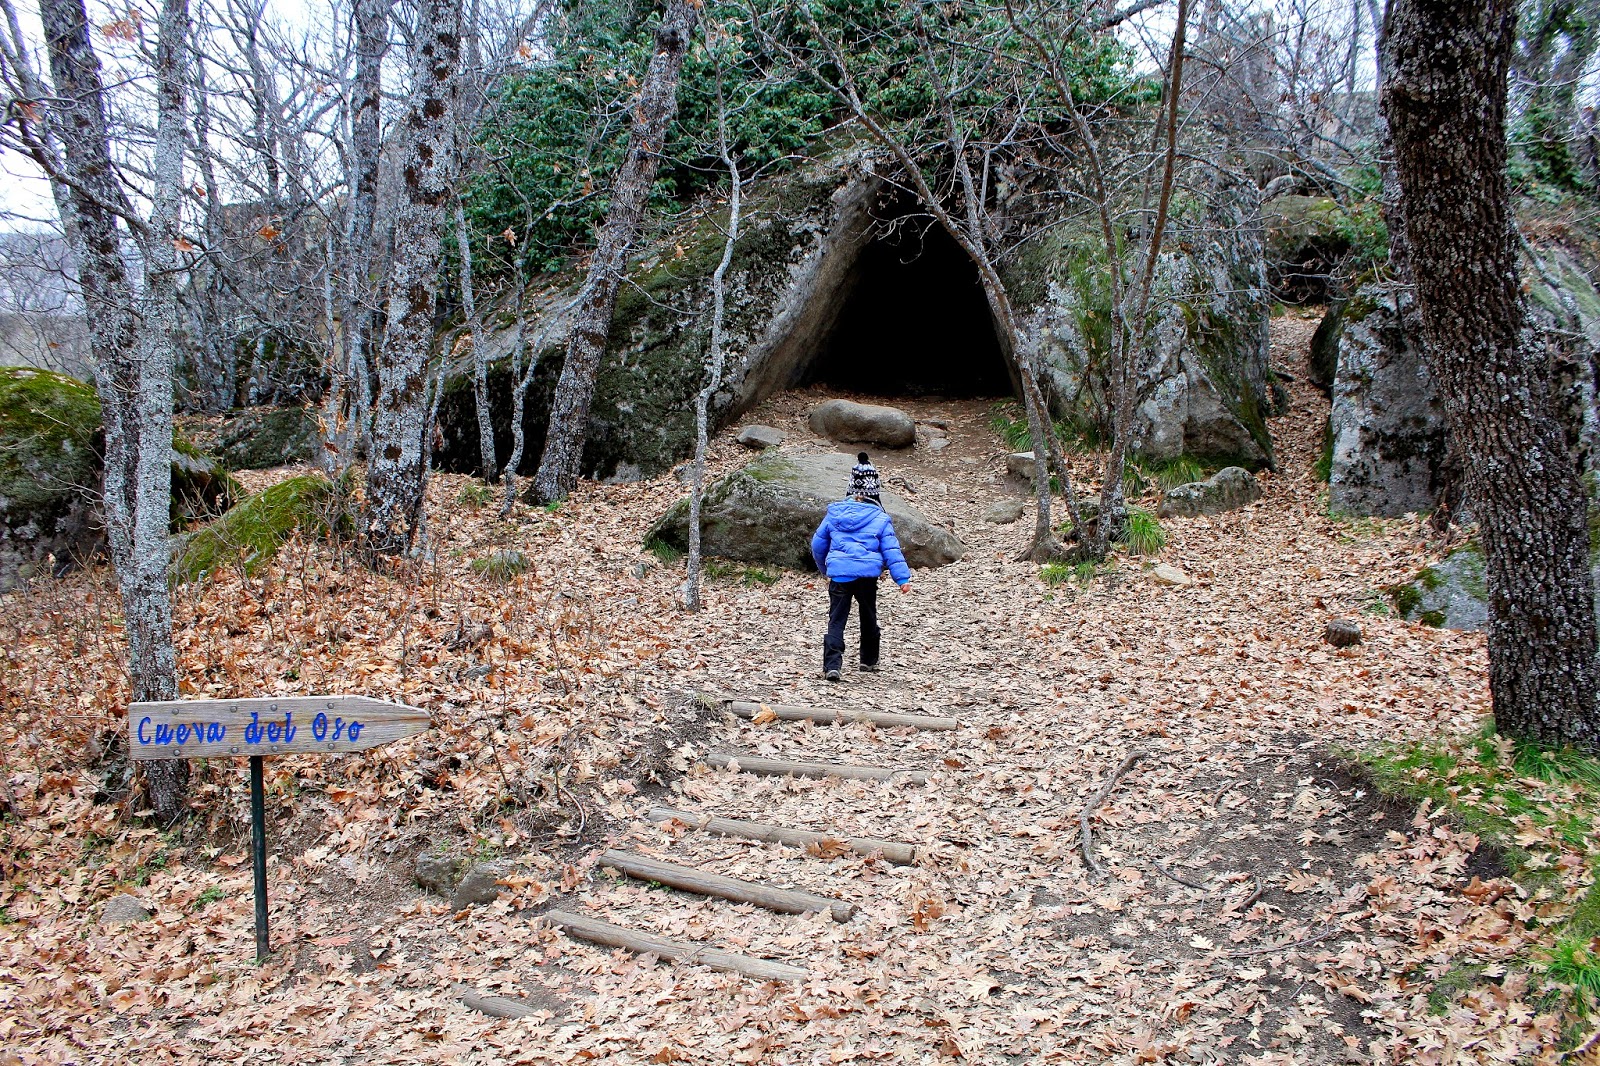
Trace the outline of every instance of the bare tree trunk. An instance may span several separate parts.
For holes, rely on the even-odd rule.
[[[356,64],[351,90],[352,102],[350,148],[350,208],[345,243],[345,287],[341,320],[344,333],[327,420],[335,466],[341,472],[352,460],[356,448],[370,441],[372,394],[371,367],[372,338],[376,327],[378,283],[372,272],[379,258],[374,251],[381,144],[382,62],[389,42],[388,0],[355,0],[352,13]]]
[[[380,362],[369,463],[363,533],[368,553],[393,554],[409,550],[419,528],[426,473],[429,398],[428,365],[434,334],[433,323],[446,204],[454,192],[457,175],[456,84],[461,44],[461,0],[419,0],[411,50],[412,91],[404,125],[403,200],[395,222],[395,247],[389,282],[388,320]]]
[[[176,695],[176,665],[168,588],[170,481],[172,446],[172,330],[175,324],[175,248],[177,213],[182,185],[184,58],[188,28],[187,0],[163,0],[157,49],[158,118],[154,158],[154,216],[150,227],[138,227],[147,273],[142,313],[136,312],[119,240],[118,218],[136,222],[113,169],[104,90],[82,0],[44,0],[40,7],[55,94],[73,105],[60,111],[54,126],[62,148],[60,164],[70,190],[72,232],[76,234],[79,280],[96,360],[96,385],[101,400],[106,452],[103,508],[113,560],[119,576],[133,701],[171,699]],[[189,772],[183,760],[161,760],[144,766],[150,805],[158,817],[169,822],[182,813]]]
[[[1139,365],[1144,355],[1149,327],[1149,307],[1166,228],[1174,184],[1179,116],[1190,0],[1179,0],[1164,92],[1167,113],[1158,133],[1166,140],[1163,168],[1154,221],[1145,248],[1130,313],[1122,313],[1114,347],[1119,350],[1112,369],[1114,383],[1113,444],[1104,469],[1099,516],[1093,536],[1086,539],[1085,550],[1094,559],[1103,559],[1109,551],[1110,541],[1126,521],[1124,477],[1138,394]],[[1107,247],[1113,270],[1117,269],[1115,244]]]
[[[1489,599],[1488,643],[1491,692],[1497,729],[1548,746],[1570,745],[1600,754],[1596,617],[1586,529],[1587,502],[1552,399],[1548,355],[1527,325],[1505,169],[1507,74],[1518,13],[1512,0],[1464,6],[1437,0],[1391,0],[1385,32],[1386,78],[1382,101],[1394,141],[1405,233],[1408,240],[1428,368],[1441,393],[1451,435],[1463,448],[1468,492],[1480,524]]]
[[[729,217],[722,256],[712,275],[713,312],[711,325],[708,380],[696,396],[696,437],[688,521],[688,547],[683,602],[688,610],[697,611],[701,608],[700,589],[702,551],[700,523],[704,492],[705,456],[708,444],[708,412],[710,401],[721,385],[725,360],[724,341],[725,279],[739,236],[742,202],[742,181],[737,161],[728,144],[725,102],[722,97],[719,77],[718,88],[718,151],[730,177]]]
[[[698,21],[700,5],[696,0],[669,0],[660,25],[656,28],[654,52],[639,92],[627,153],[615,181],[606,221],[600,230],[552,407],[544,452],[532,486],[533,495],[543,503],[566,497],[578,478],[596,379],[626,261],[641,224],[668,130],[676,111],[679,74]]]
[[[469,331],[473,352],[473,383],[476,417],[480,439],[480,458],[484,482],[492,484],[497,480],[498,472],[496,445],[487,387],[488,354],[485,346],[483,325],[477,313],[470,234],[463,205],[458,195],[455,208],[458,251],[461,260],[459,271],[463,311]]]

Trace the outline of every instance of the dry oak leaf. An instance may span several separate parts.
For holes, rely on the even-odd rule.
[[[805,849],[806,853],[817,858],[828,859],[835,858],[849,852],[850,848],[848,842],[825,836],[823,839],[808,844]]]

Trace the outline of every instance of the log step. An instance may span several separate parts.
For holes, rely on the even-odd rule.
[[[470,987],[458,984],[454,988],[465,1006],[496,1018],[512,1020],[536,1016],[540,1009],[526,1000],[498,996],[480,993]]]
[[[693,828],[720,835],[776,843],[805,848],[814,845],[825,847],[830,843],[841,846],[854,853],[865,856],[880,853],[885,860],[899,865],[910,865],[916,861],[916,849],[911,844],[868,837],[837,836],[813,831],[786,828],[704,814],[694,814],[657,806],[649,811],[648,820],[657,824],[675,820]]]
[[[640,953],[653,953],[660,958],[703,965],[718,971],[738,973],[764,980],[779,981],[801,981],[808,976],[805,969],[788,964],[750,957],[690,942],[677,941],[628,929],[600,920],[569,912],[553,910],[541,915],[545,921],[576,939]]]
[[[739,902],[745,902],[783,913],[827,913],[837,922],[849,921],[857,909],[853,904],[806,892],[736,879],[624,851],[608,850],[600,857],[599,866],[613,868],[631,877],[657,882],[678,889]]]
[[[832,777],[854,780],[879,781],[896,781],[919,785],[927,785],[928,775],[923,771],[902,770],[850,764],[803,762],[719,753],[708,753],[703,760],[706,765],[718,769],[733,768],[737,770],[765,776]]]
[[[963,725],[957,718],[911,713],[881,711],[861,708],[824,708],[745,701],[722,701],[722,708],[744,719],[752,719],[764,711],[769,711],[782,721],[808,721],[827,724],[863,721],[886,727],[906,727],[918,729],[947,731],[960,729]]]

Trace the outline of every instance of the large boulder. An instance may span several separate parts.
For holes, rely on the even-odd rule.
[[[304,474],[276,483],[253,495],[245,496],[215,521],[177,540],[172,574],[177,581],[189,581],[215,573],[224,567],[239,566],[249,573],[272,558],[280,547],[297,532],[317,536],[345,526],[349,520],[346,487],[317,474]]]
[[[702,543],[705,554],[753,563],[799,569],[815,569],[810,553],[810,539],[830,504],[842,498],[850,480],[851,457],[841,454],[803,454],[787,451],[770,451],[709,487],[702,508]],[[881,500],[894,522],[896,533],[909,564],[917,568],[939,567],[962,559],[965,547],[953,532],[933,522],[898,494],[884,489]],[[658,541],[683,551],[687,547],[688,500],[675,505],[648,533],[647,542]]]
[[[1391,516],[1432,510],[1460,488],[1441,402],[1415,341],[1417,328],[1409,294],[1390,283],[1373,280],[1359,287],[1349,299],[1331,308],[1313,343],[1313,378],[1332,374],[1327,457],[1331,510],[1346,514]],[[1530,322],[1548,352],[1554,401],[1593,496],[1600,493],[1600,408],[1595,391],[1600,362],[1600,295],[1583,264],[1567,249],[1558,246],[1538,248],[1539,262],[1523,259]]]
[[[99,506],[103,473],[103,445],[100,402],[92,386],[52,371],[17,367],[0,369],[0,592],[47,565],[59,574],[94,557],[103,546],[104,530]],[[175,434],[171,452],[171,518],[175,528],[224,512],[241,494],[237,482],[212,459]]]
[[[916,436],[916,423],[906,412],[894,407],[859,403],[840,399],[831,399],[815,405],[809,413],[808,424],[812,431],[833,441],[876,445],[893,448],[903,448],[914,444]]]
[[[1273,465],[1272,441],[1264,419],[1282,409],[1285,398],[1275,386],[1269,363],[1270,298],[1265,271],[1259,198],[1253,185],[1221,178],[1206,195],[1203,208],[1177,222],[1157,265],[1153,303],[1155,321],[1139,372],[1142,400],[1135,413],[1130,442],[1134,456],[1156,461],[1188,455],[1217,464],[1257,469]],[[1038,350],[1056,410],[1073,424],[1102,424],[1107,395],[1109,296],[1103,252],[1094,233],[1064,225],[1009,267],[1008,283],[1017,293],[1021,341]]]
[[[753,451],[762,451],[782,446],[787,436],[780,430],[774,427],[757,424],[753,424],[742,427],[736,438],[737,443]]]
[[[1359,288],[1350,300],[1328,313],[1335,324],[1327,327],[1321,343],[1333,350],[1335,363],[1328,433],[1329,460],[1329,507],[1335,513],[1391,516],[1431,511],[1441,499],[1450,479],[1449,446],[1442,409],[1407,320],[1412,317],[1410,292],[1387,282],[1371,282]]]
[[[901,194],[897,161],[848,124],[814,145],[804,166],[760,180],[746,199],[741,234],[726,275],[726,367],[708,408],[712,427],[721,427],[779,391],[818,380],[858,326],[856,297],[870,284],[902,217],[922,213],[914,200]],[[1162,309],[1158,350],[1148,374],[1154,393],[1138,417],[1139,451],[1147,459],[1194,453],[1219,465],[1270,466],[1272,445],[1263,420],[1277,404],[1266,361],[1269,300],[1254,187],[1221,183],[1198,211],[1192,198],[1174,216],[1154,305]],[[723,256],[726,207],[714,202],[640,245],[617,302],[593,396],[581,469],[589,477],[625,480],[662,474],[692,452],[695,436],[694,397],[703,386],[712,297],[708,280]],[[1094,260],[1099,231],[1077,224],[1078,209],[1062,207],[1060,225],[1040,222],[1041,236],[1009,250],[1001,265],[1020,315],[1021,342],[1042,358],[1057,414],[1083,419],[1105,395],[1092,348],[1107,269]],[[523,470],[538,464],[572,321],[572,297],[582,285],[581,269],[539,278],[524,295],[522,331],[511,314],[495,315],[485,343],[492,418],[501,464],[511,451],[511,348],[516,341],[537,364],[527,393]],[[467,345],[462,347],[440,400],[437,460],[445,469],[474,473],[481,460]],[[941,367],[944,380],[978,381],[983,359],[1005,361],[995,345],[957,345],[926,364]],[[967,273],[942,279],[961,291],[978,291],[977,275],[958,253],[937,269]],[[985,305],[977,299],[976,326],[968,310],[940,304],[941,316],[967,315],[962,329],[993,330]],[[927,314],[910,301],[874,310],[886,315]],[[913,369],[903,387],[921,388]]]
[[[1261,489],[1253,473],[1238,467],[1227,467],[1205,480],[1177,486],[1164,492],[1158,511],[1158,517],[1192,517],[1200,515],[1213,515],[1245,506],[1261,497]]]

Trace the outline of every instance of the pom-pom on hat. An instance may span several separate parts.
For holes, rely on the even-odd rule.
[[[849,487],[847,496],[860,497],[881,506],[879,475],[876,469],[871,463],[866,452],[861,452],[857,454],[858,463],[852,467]]]

